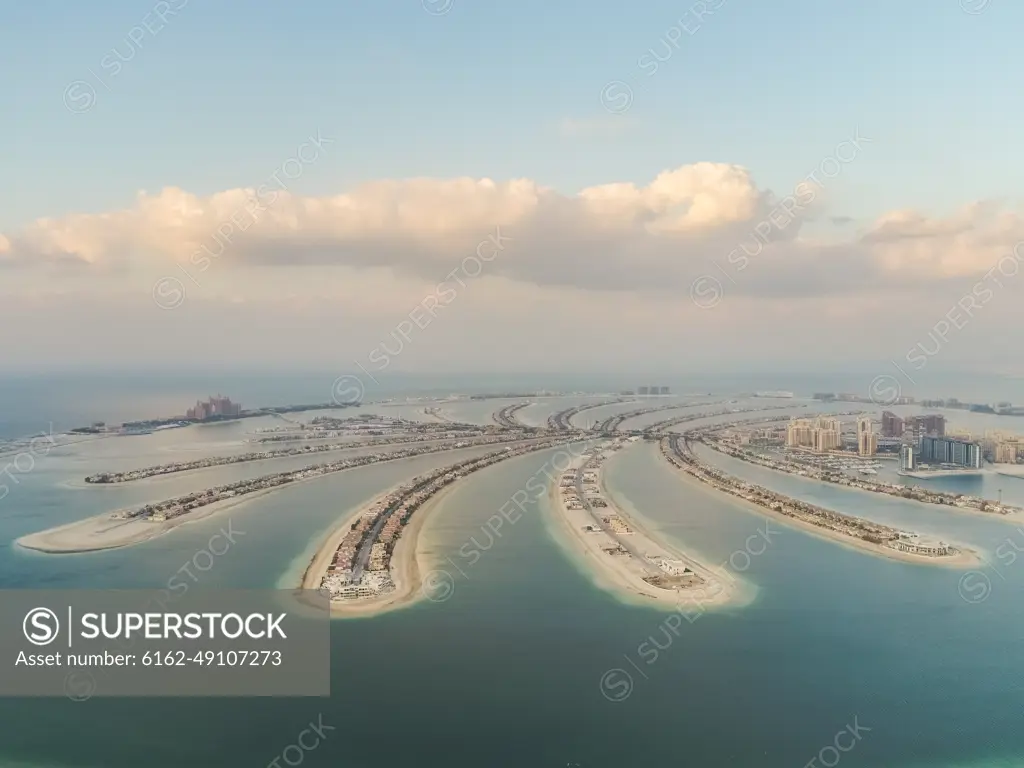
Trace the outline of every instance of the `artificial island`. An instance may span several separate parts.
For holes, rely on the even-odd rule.
[[[518,413],[537,400],[527,395],[494,411],[491,425],[461,423],[436,404],[421,410],[430,420],[416,421],[365,414],[348,417],[320,415],[305,423],[284,415],[302,413],[295,405],[275,412],[286,424],[254,431],[249,442],[268,446],[262,450],[89,475],[84,482],[96,489],[232,464],[257,463],[331,453],[348,454],[287,471],[265,474],[110,512],[21,538],[20,546],[48,553],[81,552],[128,546],[165,534],[179,526],[294,484],[372,464],[405,460],[426,454],[451,453],[454,461],[408,480],[357,509],[348,511],[323,541],[303,574],[301,586],[329,593],[336,615],[373,614],[413,602],[422,595],[425,566],[417,557],[417,532],[456,481],[503,461],[546,450],[585,444],[586,448],[547,479],[543,495],[560,539],[587,564],[598,582],[623,597],[667,609],[689,601],[703,606],[734,605],[749,599],[750,586],[649,529],[609,491],[603,473],[604,462],[615,453],[646,441],[660,444],[662,457],[688,482],[700,482],[763,514],[873,553],[914,562],[964,566],[977,560],[963,548],[813,505],[735,478],[697,456],[694,446],[701,445],[753,463],[880,493],[897,493],[891,486],[821,469],[838,457],[796,450],[769,460],[749,448],[771,431],[792,432],[793,412],[807,404],[741,406],[736,399],[711,399],[655,404],[624,392],[552,413],[543,427],[520,423]],[[976,508],[1008,515],[1017,508],[901,485],[898,495],[926,504]],[[581,414],[612,406],[620,411],[580,427]],[[663,412],[666,418],[638,429],[627,429],[629,420]],[[765,414],[745,420],[738,415]],[[817,460],[819,472],[808,470]]]

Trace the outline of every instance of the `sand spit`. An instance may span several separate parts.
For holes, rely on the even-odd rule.
[[[434,511],[440,508],[457,484],[451,484],[427,500],[410,519],[396,545],[391,558],[391,577],[395,587],[393,591],[370,598],[355,600],[331,600],[331,618],[348,618],[369,617],[400,609],[418,602],[425,596],[422,582],[423,574],[431,572],[427,554],[418,550],[417,544],[424,524]],[[339,545],[353,522],[366,508],[399,490],[400,484],[379,495],[366,504],[349,511],[339,520],[337,525],[326,537],[303,575],[301,585],[303,589],[318,589]]]
[[[702,481],[676,463],[678,459],[668,454],[668,449],[663,441],[661,452],[682,481],[694,488],[702,488],[707,492],[717,492],[729,498],[744,510],[779,521],[790,526],[842,545],[878,556],[909,563],[958,569],[966,569],[980,565],[982,560],[975,552],[958,544],[953,545],[958,550],[954,555],[932,556],[901,551],[885,544],[878,544],[833,528],[815,524],[789,514],[785,514],[770,507],[717,488],[711,483]],[[834,512],[829,513],[852,522],[860,519]],[[772,492],[775,498],[788,498],[780,494]],[[796,500],[790,500],[794,504],[804,504]],[[872,524],[882,528],[889,528],[878,524]],[[748,483],[749,488],[756,487]]]
[[[106,550],[135,545],[162,536],[180,526],[206,519],[230,509],[236,509],[257,499],[305,483],[367,466],[372,466],[437,454],[441,451],[430,451],[410,456],[401,456],[370,463],[357,465],[301,479],[214,502],[179,516],[164,521],[113,518],[110,511],[84,519],[21,537],[15,542],[21,547],[49,554],[70,554]],[[464,448],[451,449],[452,453],[491,447],[490,445],[470,445]],[[493,448],[502,447],[505,443],[496,443]]]
[[[548,496],[551,515],[557,522],[556,536],[585,568],[596,584],[625,602],[647,606],[666,611],[702,610],[737,606],[750,603],[756,590],[720,568],[712,568],[681,549],[657,538],[643,528],[615,503],[605,486],[598,466],[598,482],[582,485],[591,510],[579,505],[573,500],[579,498],[574,485],[554,484]],[[566,484],[591,457],[584,456],[562,474]],[[592,505],[598,497],[609,506],[604,507]],[[587,491],[588,485],[600,489],[600,495]],[[607,449],[596,449],[593,456],[598,457]],[[659,579],[661,586],[650,581]],[[686,570],[688,576],[678,576]]]
[[[408,605],[425,597],[437,603],[451,595],[451,584],[445,583],[440,571],[426,572],[422,549],[418,544],[422,526],[457,484],[466,477],[498,464],[542,450],[552,449],[579,441],[569,437],[560,436],[556,438],[505,449],[434,470],[393,487],[356,511],[347,513],[321,544],[302,577],[303,589],[317,589],[331,599],[333,615],[343,617],[374,615]],[[432,573],[437,574],[439,583],[426,584]]]

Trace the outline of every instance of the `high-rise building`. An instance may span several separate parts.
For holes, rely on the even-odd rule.
[[[876,455],[878,448],[878,434],[871,432],[863,432],[858,435],[858,454],[864,457],[868,457]]]
[[[663,395],[669,395],[670,393],[670,388],[667,386],[661,386],[660,389],[660,394]]]
[[[814,428],[828,430],[841,431],[841,421],[837,418],[831,417],[819,416],[814,421]]]
[[[916,467],[914,447],[909,444],[904,444],[900,450],[900,471],[913,471]]]
[[[648,395],[649,393],[649,387],[645,386],[640,386],[639,388],[638,386],[637,394],[642,396],[644,395]]]
[[[790,447],[809,447],[814,445],[814,432],[813,423],[807,419],[794,419],[790,420],[787,428],[786,441],[786,445]]]
[[[1001,442],[996,444],[994,450],[994,459],[996,463],[1007,463],[1012,464],[1016,463],[1020,447],[1018,442]]]
[[[224,417],[238,417],[241,413],[241,405],[234,403],[227,397],[218,395],[209,399],[205,402],[197,401],[195,406],[186,412],[186,418],[192,420],[204,420],[215,416]]]
[[[841,424],[838,418],[827,417],[818,417],[814,420],[813,435],[813,446],[815,451],[824,452],[835,450],[841,447]]]
[[[825,452],[841,448],[841,435],[838,430],[828,429],[816,429],[814,432],[814,450],[818,452]]]
[[[920,437],[928,436],[937,437],[945,437],[945,430],[946,420],[944,416],[935,414],[929,414],[909,417],[905,425],[914,431],[915,436]]]
[[[920,460],[925,463],[942,464],[949,464],[967,468],[980,468],[982,464],[982,447],[976,443],[944,437],[926,436],[921,439]]]
[[[857,436],[858,452],[860,456],[873,456],[877,453],[878,443],[878,437],[873,431],[873,424],[870,417],[861,417],[857,423]]]
[[[825,452],[837,449],[841,447],[841,424],[838,419],[830,417],[822,417],[818,416],[814,421],[813,441],[814,449],[819,452]]]
[[[886,411],[882,413],[881,422],[881,431],[882,437],[902,437],[904,430],[904,424],[903,419],[894,413]]]

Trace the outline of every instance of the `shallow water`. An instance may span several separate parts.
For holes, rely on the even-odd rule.
[[[882,559],[819,539],[739,508],[722,495],[683,485],[650,444],[623,452],[608,463],[608,483],[654,526],[715,563],[724,563],[758,588],[757,599],[745,608],[687,616],[670,625],[662,612],[624,604],[595,586],[554,540],[539,503],[530,504],[521,519],[488,536],[486,522],[555,452],[541,452],[478,472],[459,484],[427,524],[422,541],[434,566],[451,574],[455,590],[445,602],[424,602],[378,618],[334,622],[330,699],[140,700],[0,700],[0,764],[78,766],[266,766],[316,718],[336,728],[306,760],[309,764],[383,768],[428,765],[604,768],[656,764],[763,766],[804,766],[856,720],[863,736],[841,759],[850,766],[1020,765],[1024,742],[1020,721],[1023,567],[993,558],[987,568],[991,587],[985,599],[971,603],[960,594],[961,573]],[[202,586],[273,588],[301,568],[311,549],[342,512],[423,469],[446,462],[438,456],[357,470],[297,486],[136,547],[103,553],[54,557],[14,550],[9,542],[27,532],[102,511],[113,499],[105,490],[68,488],[68,483],[98,468],[193,450],[188,429],[114,442],[46,457],[0,505],[0,586],[12,587],[89,588],[160,586],[230,519],[245,535],[203,575]],[[780,489],[866,517],[942,532],[990,553],[1016,531],[1005,523],[771,474]],[[197,475],[167,482],[176,490],[196,487]],[[567,406],[563,401],[534,409],[536,419]],[[229,430],[208,438],[218,445],[239,438]],[[747,476],[769,481],[753,466]]]

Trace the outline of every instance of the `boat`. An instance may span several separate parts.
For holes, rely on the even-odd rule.
[[[864,467],[859,470],[861,474],[868,475],[876,475],[878,474],[876,470],[869,467]]]

